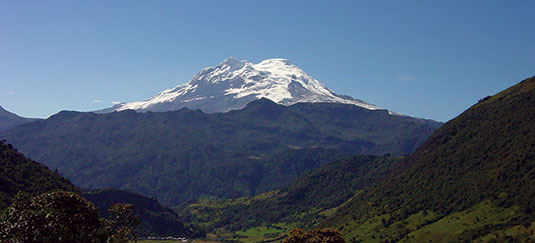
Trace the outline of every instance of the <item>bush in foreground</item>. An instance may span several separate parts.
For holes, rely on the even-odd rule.
[[[0,221],[0,242],[56,242],[60,243],[67,242],[93,243],[106,242],[127,242],[131,240],[136,241],[137,237],[133,227],[138,222],[132,214],[132,206],[121,204],[114,205],[110,210],[117,216],[112,220],[106,220],[100,217],[97,208],[74,192],[55,191],[32,197],[25,193],[18,193],[13,200],[12,204],[3,214]]]

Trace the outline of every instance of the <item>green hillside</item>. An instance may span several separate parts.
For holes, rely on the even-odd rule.
[[[243,198],[223,200],[203,199],[177,208],[183,218],[193,223],[204,226],[207,230],[228,238],[238,238],[243,241],[263,240],[281,237],[290,229],[296,227],[313,227],[326,217],[335,212],[337,207],[348,201],[358,192],[379,182],[391,167],[399,161],[400,157],[362,155],[345,158],[333,161],[303,175],[286,187],[250,198]]]
[[[20,190],[28,193],[31,195],[38,195],[53,190],[58,190],[77,191],[79,190],[63,177],[56,173],[51,171],[45,166],[26,158],[26,157],[4,141],[0,141],[0,211],[11,204],[11,200]]]
[[[496,240],[500,242],[516,238],[520,241],[533,240],[535,197],[535,189],[533,181],[535,174],[535,78],[529,78],[510,88],[490,97],[486,97],[459,116],[444,125],[412,154],[398,165],[381,184],[360,194],[350,203],[341,209],[331,218],[322,223],[322,226],[336,227],[344,233],[347,239],[358,241],[395,241],[402,240],[416,242],[430,241],[457,241]]]
[[[409,154],[441,125],[437,122],[403,116],[391,115],[385,110],[369,110],[352,105],[321,103],[300,103],[289,107],[275,104],[265,98],[251,103],[243,110],[211,114],[184,109],[172,112],[140,113],[129,111],[100,114],[63,111],[45,120],[22,125],[0,134],[30,157],[58,170],[77,185],[86,188],[121,188],[156,198],[166,205],[175,205],[201,197],[210,196],[229,198],[252,196],[286,185],[303,173],[329,161],[350,154]]]

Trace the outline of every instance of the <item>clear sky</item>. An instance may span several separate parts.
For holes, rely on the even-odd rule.
[[[394,111],[414,116],[446,121],[456,116],[483,97],[497,92],[535,74],[535,1],[260,1],[45,1],[0,1],[0,106],[25,117],[47,117],[61,110],[89,111],[108,107],[117,101],[138,101],[151,97],[160,91],[186,82],[204,67],[216,65],[230,56],[256,63],[266,58],[281,57],[288,59],[337,93],[349,95]]]

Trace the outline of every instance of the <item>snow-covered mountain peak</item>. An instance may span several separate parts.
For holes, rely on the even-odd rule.
[[[244,67],[248,62],[245,60],[240,61],[232,57],[230,57],[226,59],[215,68],[228,68],[229,71],[232,71],[240,69]]]
[[[223,112],[242,108],[251,101],[262,98],[266,98],[283,105],[289,105],[301,102],[324,102],[352,104],[373,110],[381,108],[347,96],[338,95],[286,59],[282,58],[275,58],[264,60],[256,64],[244,60],[240,61],[230,56],[215,67],[204,68],[189,81],[185,84],[179,85],[172,89],[165,90],[153,97],[144,101],[118,104],[110,109],[119,111],[129,109],[141,111],[161,111],[176,110],[185,107],[192,109],[200,109],[207,113],[216,112]]]

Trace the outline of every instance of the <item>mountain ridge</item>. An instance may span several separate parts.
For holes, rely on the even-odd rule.
[[[127,189],[149,196],[155,196],[167,205],[174,205],[204,195],[223,197],[249,196],[282,186],[294,179],[305,170],[314,168],[337,157],[355,153],[392,154],[406,154],[411,152],[442,123],[403,116],[392,116],[385,110],[370,110],[349,104],[329,103],[299,103],[289,106],[279,105],[268,99],[261,99],[250,103],[246,108],[225,113],[215,113],[207,114],[199,110],[182,109],[177,111],[140,113],[130,110],[101,114],[63,111],[45,120],[23,125],[0,134],[29,156],[59,170],[76,184],[88,188],[113,187]],[[267,171],[278,171],[283,174],[274,174]],[[314,165],[301,167],[300,163]],[[296,170],[285,170],[294,166]]]
[[[14,113],[7,110],[1,106],[0,107],[0,131],[8,130],[21,124],[38,120],[40,120],[36,118],[28,118],[19,116]]]

